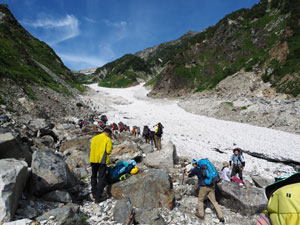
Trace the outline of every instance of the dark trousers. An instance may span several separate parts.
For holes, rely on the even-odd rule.
[[[103,193],[103,192],[105,185],[105,181],[106,171],[107,169],[106,164],[95,163],[91,163],[92,170],[91,183],[92,189],[92,193],[95,199],[100,199]]]
[[[233,165],[232,172],[231,173],[231,177],[236,176],[234,175],[238,174],[240,179],[243,180],[243,178],[242,171],[238,165]]]

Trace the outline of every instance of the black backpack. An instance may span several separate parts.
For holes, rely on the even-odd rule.
[[[119,128],[120,132],[124,130],[124,124],[121,122],[118,123],[120,130]]]
[[[159,138],[163,133],[162,126],[159,122],[158,127],[158,129],[156,133],[156,134]]]
[[[148,126],[144,126],[143,131],[143,135],[142,133],[143,137],[149,137],[149,132],[150,134],[149,129],[149,127]]]
[[[100,117],[101,121],[107,122],[107,120],[108,120],[106,115],[103,115]]]

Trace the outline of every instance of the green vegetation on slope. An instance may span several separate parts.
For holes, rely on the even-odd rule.
[[[97,69],[95,73],[99,73],[100,71],[104,69],[108,71],[107,75],[105,77],[99,84],[100,86],[109,87],[127,87],[136,82],[137,82],[137,78],[144,78],[148,77],[146,76],[152,73],[145,61],[139,57],[136,56],[131,54],[127,54],[117,60],[107,64],[102,67]]]
[[[77,83],[75,78],[69,69],[65,67],[61,60],[49,46],[30,35],[15,19],[7,7],[0,4],[0,12],[6,15],[1,19],[0,28],[0,78],[6,77],[12,79],[21,86],[25,86],[24,90],[28,95],[29,97],[34,98],[33,92],[29,91],[27,86],[31,83],[37,83],[51,88],[56,91],[68,94],[70,94],[66,87],[56,81],[48,74],[36,64],[34,60],[38,61],[64,80],[69,83],[76,84],[75,87],[80,89],[81,87]]]

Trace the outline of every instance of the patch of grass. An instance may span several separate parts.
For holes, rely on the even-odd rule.
[[[243,106],[242,105],[241,110],[247,110],[247,106]]]
[[[30,99],[34,100],[37,99],[33,90],[28,86],[24,87],[23,91],[24,89],[24,91]]]
[[[233,102],[224,102],[224,104],[230,107],[233,107]]]
[[[153,86],[160,78],[160,74],[157,75],[151,79],[147,82],[146,82],[144,86]]]

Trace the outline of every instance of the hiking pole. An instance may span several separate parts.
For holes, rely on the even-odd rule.
[[[132,208],[131,213],[130,213],[126,222],[126,225],[131,225],[133,223],[134,215],[135,213],[134,208]]]
[[[186,167],[183,171],[182,180],[181,184],[183,185],[184,183],[184,178],[186,170]]]

